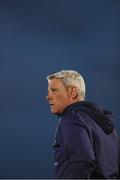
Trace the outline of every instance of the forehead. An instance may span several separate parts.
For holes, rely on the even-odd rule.
[[[48,86],[51,87],[64,87],[63,83],[62,83],[61,79],[57,79],[55,78],[48,81]]]

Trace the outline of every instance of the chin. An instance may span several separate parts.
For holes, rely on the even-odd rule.
[[[51,113],[56,114],[57,112],[58,111],[52,110],[51,109]]]
[[[59,114],[60,112],[56,110],[51,109],[51,113],[55,114]]]
[[[52,114],[59,114],[59,112],[55,111],[51,111]]]

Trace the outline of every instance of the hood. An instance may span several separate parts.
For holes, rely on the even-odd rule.
[[[61,115],[63,115],[67,113],[65,112],[69,112],[77,110],[77,111],[81,111],[85,113],[95,121],[106,134],[108,134],[112,133],[114,129],[113,120],[113,116],[111,112],[103,109],[100,105],[86,101],[82,101],[72,104],[65,109]]]

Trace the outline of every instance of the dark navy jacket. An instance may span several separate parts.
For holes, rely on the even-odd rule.
[[[82,101],[83,102],[78,102],[71,105],[66,108],[63,113],[59,115],[60,118],[56,132],[54,146],[53,144],[54,149],[55,167],[55,178],[58,179],[102,179],[104,178],[109,179],[113,179],[117,178],[118,174],[118,139],[116,131],[113,125],[113,118],[111,112],[104,110],[99,106],[90,102]]]

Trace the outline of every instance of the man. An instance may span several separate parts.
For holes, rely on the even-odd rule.
[[[51,112],[57,115],[60,118],[57,129],[54,143],[55,173],[55,178],[60,179],[104,179],[102,178],[111,179],[116,179],[118,175],[118,139],[116,131],[113,124],[113,118],[112,113],[103,109],[103,108],[96,104],[85,101],[85,85],[84,80],[81,75],[77,72],[72,70],[63,70],[47,77],[48,81],[48,92],[47,99],[51,108]]]

